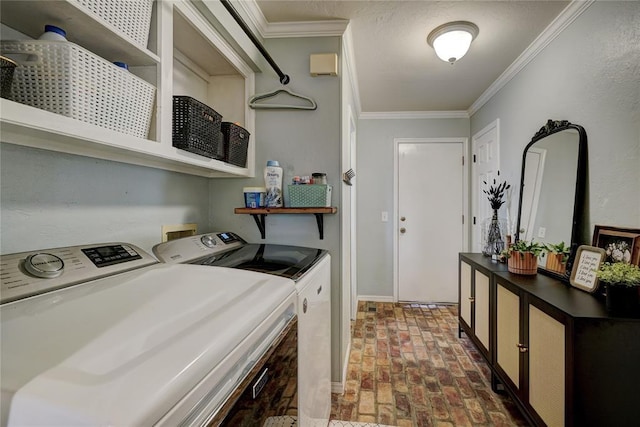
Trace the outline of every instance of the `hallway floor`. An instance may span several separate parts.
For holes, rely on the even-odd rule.
[[[490,371],[480,354],[466,336],[458,337],[457,305],[359,302],[356,322],[352,326],[352,338],[345,390],[344,395],[332,394],[332,419],[403,427],[424,426],[456,427],[473,426],[523,426],[527,425],[510,398],[491,392]]]

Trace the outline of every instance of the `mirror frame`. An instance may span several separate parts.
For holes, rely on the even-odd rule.
[[[578,133],[579,138],[578,145],[578,159],[576,167],[576,182],[570,246],[571,250],[566,265],[566,270],[564,275],[555,273],[544,268],[538,267],[538,272],[554,277],[568,283],[576,254],[578,246],[582,244],[580,240],[582,228],[585,220],[585,211],[584,207],[586,191],[587,171],[587,136],[583,127],[565,120],[553,120],[549,119],[545,125],[537,132],[523,150],[517,226],[514,240],[518,241],[520,236],[521,218],[525,172],[525,164],[527,152],[531,146],[540,140],[546,137],[559,132],[570,129],[575,129]]]

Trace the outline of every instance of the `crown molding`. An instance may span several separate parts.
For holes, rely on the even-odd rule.
[[[281,23],[269,23],[265,31],[264,38],[270,38],[305,37],[321,37],[342,36],[348,27],[349,20],[329,20],[327,21],[285,22]]]
[[[397,120],[406,119],[453,119],[468,118],[470,117],[467,111],[461,110],[455,111],[419,111],[391,112],[364,112],[360,113],[359,118],[364,120],[375,119],[377,120],[382,119],[393,119]]]
[[[568,26],[588,8],[596,0],[573,0],[545,29],[525,50],[489,87],[468,109],[468,115],[471,116],[474,114],[512,79]]]
[[[248,1],[234,1],[233,4],[242,10],[247,17],[249,22],[246,23],[250,26],[253,27],[252,30],[257,33],[263,38],[265,38],[264,34],[266,33],[269,24],[255,0],[250,0]]]
[[[234,4],[241,8],[248,17],[250,24],[262,38],[312,37],[319,37],[342,36],[348,27],[349,21],[345,20],[307,21],[293,22],[269,23],[264,16],[257,3],[253,0],[246,1],[234,2]]]

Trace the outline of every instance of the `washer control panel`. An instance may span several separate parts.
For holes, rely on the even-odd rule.
[[[200,235],[192,236],[161,243],[153,247],[153,252],[160,262],[167,263],[186,263],[203,257],[221,253],[239,247],[247,243],[243,239],[234,233],[228,232],[214,232]]]
[[[133,249],[127,245],[109,245],[111,246],[91,247],[93,248],[82,249],[82,252],[99,268],[119,263],[133,261],[131,260],[141,259],[141,256]]]
[[[31,296],[109,276],[157,263],[157,260],[138,247],[125,243],[108,243],[102,244],[58,248],[4,255],[0,255],[0,303],[2,304]]]

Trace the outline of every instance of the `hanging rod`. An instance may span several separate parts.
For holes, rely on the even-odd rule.
[[[276,63],[266,50],[259,40],[255,36],[251,30],[228,0],[220,0],[223,5],[232,16],[241,28],[268,62],[279,77],[281,84],[285,85],[289,83],[290,79],[288,75],[283,73]]]

